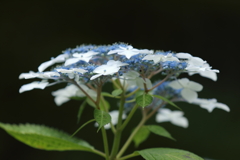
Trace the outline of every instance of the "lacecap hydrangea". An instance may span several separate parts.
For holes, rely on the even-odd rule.
[[[173,102],[184,101],[189,103],[196,104],[210,112],[215,108],[219,108],[229,112],[229,107],[222,103],[218,103],[216,99],[205,99],[199,98],[197,93],[203,89],[202,85],[187,78],[178,79],[180,74],[185,73],[189,75],[198,74],[203,77],[216,81],[218,70],[214,69],[204,60],[198,57],[193,56],[188,53],[177,53],[169,51],[157,51],[146,49],[137,49],[130,45],[123,43],[116,43],[111,45],[81,45],[71,49],[67,49],[57,56],[39,65],[37,73],[32,71],[20,74],[19,79],[30,79],[37,78],[42,79],[22,86],[19,91],[20,93],[34,89],[42,89],[60,83],[67,83],[66,88],[61,89],[52,93],[55,98],[55,103],[59,106],[71,99],[71,97],[87,97],[93,102],[98,101],[99,89],[107,82],[116,83],[114,79],[119,79],[119,82],[123,85],[126,92],[136,93],[141,91],[164,97]],[[157,122],[162,122],[169,121],[178,126],[187,127],[188,125],[187,119],[183,118],[183,112],[179,111],[175,114],[176,111],[172,111],[163,107],[168,102],[155,98],[147,107],[153,109],[159,109],[157,116]],[[160,81],[152,82],[152,76],[157,77]],[[130,102],[134,102],[134,93],[130,96]]]

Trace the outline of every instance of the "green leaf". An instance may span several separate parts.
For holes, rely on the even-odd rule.
[[[149,130],[150,131],[153,133],[158,135],[161,136],[172,139],[172,140],[176,140],[170,135],[170,133],[162,127],[157,125],[148,125],[146,126]]]
[[[101,92],[101,95],[104,96],[109,97],[113,97],[113,95],[107,92]]]
[[[15,125],[0,123],[0,128],[4,129],[6,132],[18,140],[34,148],[45,150],[65,151],[70,150],[72,150],[93,151],[94,148],[91,146],[85,141],[75,138],[70,137],[70,135],[61,131],[41,125],[29,124],[25,124]]]
[[[82,113],[86,105],[86,99],[80,106],[78,111],[77,118],[77,123],[79,123]]]
[[[135,135],[133,138],[134,144],[135,142],[135,147],[137,147],[143,142],[147,139],[150,133],[150,132],[146,126],[142,126],[139,130]]]
[[[164,97],[157,95],[151,95],[166,102],[180,110],[183,110],[171,101]]]
[[[190,152],[183,150],[167,148],[152,148],[150,149],[146,149],[139,151],[135,151],[138,153],[146,160],[203,160],[202,158]]]
[[[105,106],[107,110],[108,109],[110,108],[110,104],[108,103],[109,102],[104,99],[102,97],[100,100],[100,109],[105,110]],[[86,100],[89,105],[95,108],[97,108],[95,104],[88,98]]]
[[[84,127],[88,124],[97,120],[94,119],[92,119],[86,122],[77,129],[71,136],[72,137],[76,134]]]
[[[121,85],[121,83],[119,79],[115,79],[114,81],[113,79],[113,88],[115,89],[119,89]]]
[[[119,95],[123,92],[122,89],[116,89],[112,91],[112,95],[115,97]]]
[[[110,109],[110,105],[108,101],[107,101],[103,98],[101,98],[100,101],[100,109],[105,110],[106,110]]]
[[[99,128],[98,128],[97,132],[99,131],[101,127],[111,122],[111,118],[110,114],[106,112],[101,110],[95,109],[94,112],[94,117],[98,124],[99,124]]]
[[[139,106],[144,107],[145,107],[151,104],[153,100],[153,97],[149,94],[143,94],[141,95],[136,98],[136,102]]]
[[[138,90],[135,94],[135,98],[137,98],[137,97],[142,95],[146,92],[142,90]]]
[[[95,108],[96,108],[96,106],[94,102],[92,101],[90,100],[92,99],[87,98],[86,100],[88,104],[89,105]]]

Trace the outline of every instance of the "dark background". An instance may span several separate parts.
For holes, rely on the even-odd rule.
[[[189,78],[204,85],[204,89],[198,96],[204,98],[217,98],[219,102],[226,103],[231,109],[230,113],[217,109],[210,113],[200,107],[183,103],[179,104],[183,109],[190,122],[189,128],[185,129],[166,123],[161,124],[178,140],[176,142],[153,135],[138,148],[142,149],[152,147],[172,147],[191,151],[202,157],[206,157],[218,160],[235,160],[239,159],[240,140],[239,135],[240,127],[239,110],[239,53],[240,47],[239,43],[240,27],[240,2],[236,0],[199,0],[189,1],[170,0],[166,1],[154,0],[140,0],[118,1],[114,0],[56,1],[18,1],[0,1],[0,45],[1,71],[0,122],[9,123],[30,123],[43,124],[64,130],[69,133],[73,133],[79,125],[76,124],[76,115],[80,102],[72,101],[57,108],[50,93],[65,85],[59,85],[40,90],[34,90],[19,95],[18,91],[21,85],[32,82],[34,80],[18,80],[19,74],[30,70],[37,71],[37,67],[51,57],[55,57],[67,48],[73,48],[77,45],[84,44],[111,44],[115,42],[126,42],[138,48],[169,50],[180,52],[187,52],[207,60],[209,64],[220,71],[217,82],[195,75]],[[92,153],[71,151],[65,152],[35,150],[15,140],[4,131],[0,129],[0,160],[40,160],[44,159],[73,160],[80,160],[101,159],[101,157],[90,154]],[[102,150],[101,136],[92,125],[88,125],[77,135]],[[82,123],[92,118],[92,108],[88,106],[81,120]],[[139,121],[139,117],[135,115],[134,120],[125,132],[125,134],[129,133],[134,125]],[[130,154],[134,149],[133,144],[128,151]],[[154,124],[154,118],[147,123]],[[123,143],[128,136],[123,136]],[[113,136],[109,133],[109,138]],[[138,157],[134,159],[142,159]]]

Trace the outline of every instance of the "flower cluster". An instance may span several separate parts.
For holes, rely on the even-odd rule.
[[[55,103],[59,106],[68,101],[72,97],[86,97],[96,104],[100,101],[99,91],[105,82],[114,82],[117,86],[116,78],[126,91],[124,92],[135,93],[142,90],[147,93],[164,97],[173,102],[182,101],[198,105],[210,112],[215,108],[219,108],[229,112],[229,108],[225,104],[219,103],[214,99],[199,99],[197,93],[203,89],[203,86],[186,78],[178,79],[178,76],[182,73],[188,73],[190,76],[196,74],[216,81],[218,70],[212,69],[206,61],[198,57],[194,57],[188,53],[179,53],[149,50],[145,49],[137,49],[130,45],[123,43],[118,43],[111,45],[82,45],[72,49],[67,49],[61,54],[54,58],[41,64],[38,68],[38,72],[21,73],[19,79],[41,78],[41,81],[36,81],[22,86],[19,91],[20,93],[34,89],[41,89],[58,83],[67,82],[66,88],[53,92],[52,95],[55,96]],[[188,127],[188,121],[183,115],[183,111],[172,111],[164,107],[167,102],[156,98],[146,107],[159,110],[156,117],[156,122],[163,122],[168,121],[176,125],[184,127]],[[152,83],[151,78],[156,75],[162,80]],[[129,98],[134,102],[135,98],[133,93]],[[114,120],[113,124],[116,124],[116,117]],[[116,115],[114,111],[114,118]],[[111,128],[109,126],[105,128]]]

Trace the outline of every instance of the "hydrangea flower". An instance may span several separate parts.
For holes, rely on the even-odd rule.
[[[170,122],[175,125],[178,126],[185,128],[189,127],[188,126],[188,122],[187,118],[182,115],[185,114],[181,111],[172,111],[166,108],[161,108],[163,109],[159,109],[159,111],[156,115],[156,122],[160,123],[163,122]]]
[[[211,69],[210,65],[205,61],[198,57],[194,57],[188,53],[177,53],[176,55],[178,58],[183,60],[187,62],[188,66],[184,69],[189,73],[187,74],[192,75],[197,73],[204,77],[209,78],[215,81],[217,80],[217,76],[216,73],[219,73],[219,70],[213,69]]]
[[[123,74],[123,76],[122,76],[128,85],[132,87],[136,87],[136,86],[140,88],[144,88],[144,83],[145,83],[147,88],[152,88],[152,84],[150,80],[146,78],[145,77],[145,81],[143,78],[139,77],[141,75],[138,72],[132,70],[128,71],[129,72]]]
[[[228,112],[230,111],[229,107],[225,104],[217,102],[217,100],[213,98],[214,99],[202,99],[198,98],[196,99],[191,103],[199,105],[200,107],[205,109],[209,111],[210,112],[212,112],[214,108],[217,108],[222,109]]]
[[[169,86],[175,89],[182,89],[181,92],[182,97],[187,101],[189,102],[193,102],[198,96],[197,91],[201,91],[203,87],[201,84],[191,81],[188,80],[190,79],[185,78],[181,78],[183,79],[180,79],[173,81],[169,83]]]
[[[93,73],[97,73],[97,74],[91,77],[90,80],[93,80],[103,75],[112,75],[117,72],[118,72],[121,66],[129,65],[127,63],[123,63],[119,61],[109,60],[111,61],[108,61],[106,65],[102,65],[98,67],[93,70]]]
[[[55,96],[54,100],[57,105],[59,106],[66,102],[70,100],[71,97],[86,97],[86,95],[81,91],[80,91],[78,87],[72,84],[70,85],[69,85],[62,89],[60,89],[51,93],[53,94],[51,95]],[[82,84],[79,84],[83,90],[85,90],[92,98],[96,98],[96,92],[90,89],[86,86]]]
[[[44,81],[38,82],[40,81],[35,81],[31,83],[27,84],[26,84],[20,87],[22,88],[19,89],[19,93],[26,92],[24,91],[29,91],[33,89],[44,89],[49,83],[49,82],[42,80]]]
[[[145,49],[144,50],[140,50],[136,49],[131,46],[127,46],[125,47],[119,46],[119,48],[108,52],[108,54],[112,54],[116,53],[120,55],[124,55],[125,56],[129,59],[133,56],[138,54],[140,53],[153,54],[153,51]]]
[[[64,65],[67,66],[75,63],[81,60],[86,62],[90,62],[89,61],[93,56],[98,54],[98,52],[90,51],[89,51],[85,53],[74,53],[73,56],[75,58],[70,58],[66,60]]]
[[[47,61],[43,63],[38,67],[38,71],[41,72],[42,72],[47,68],[52,65],[56,63],[61,63],[65,61],[69,56],[68,54],[62,54],[60,55],[55,58],[53,58],[49,61]]]
[[[20,74],[19,79],[30,79],[35,78],[50,79],[55,79],[61,76],[60,75],[60,74],[56,72],[46,72],[36,73],[32,71],[28,72],[30,73],[24,73]]]

